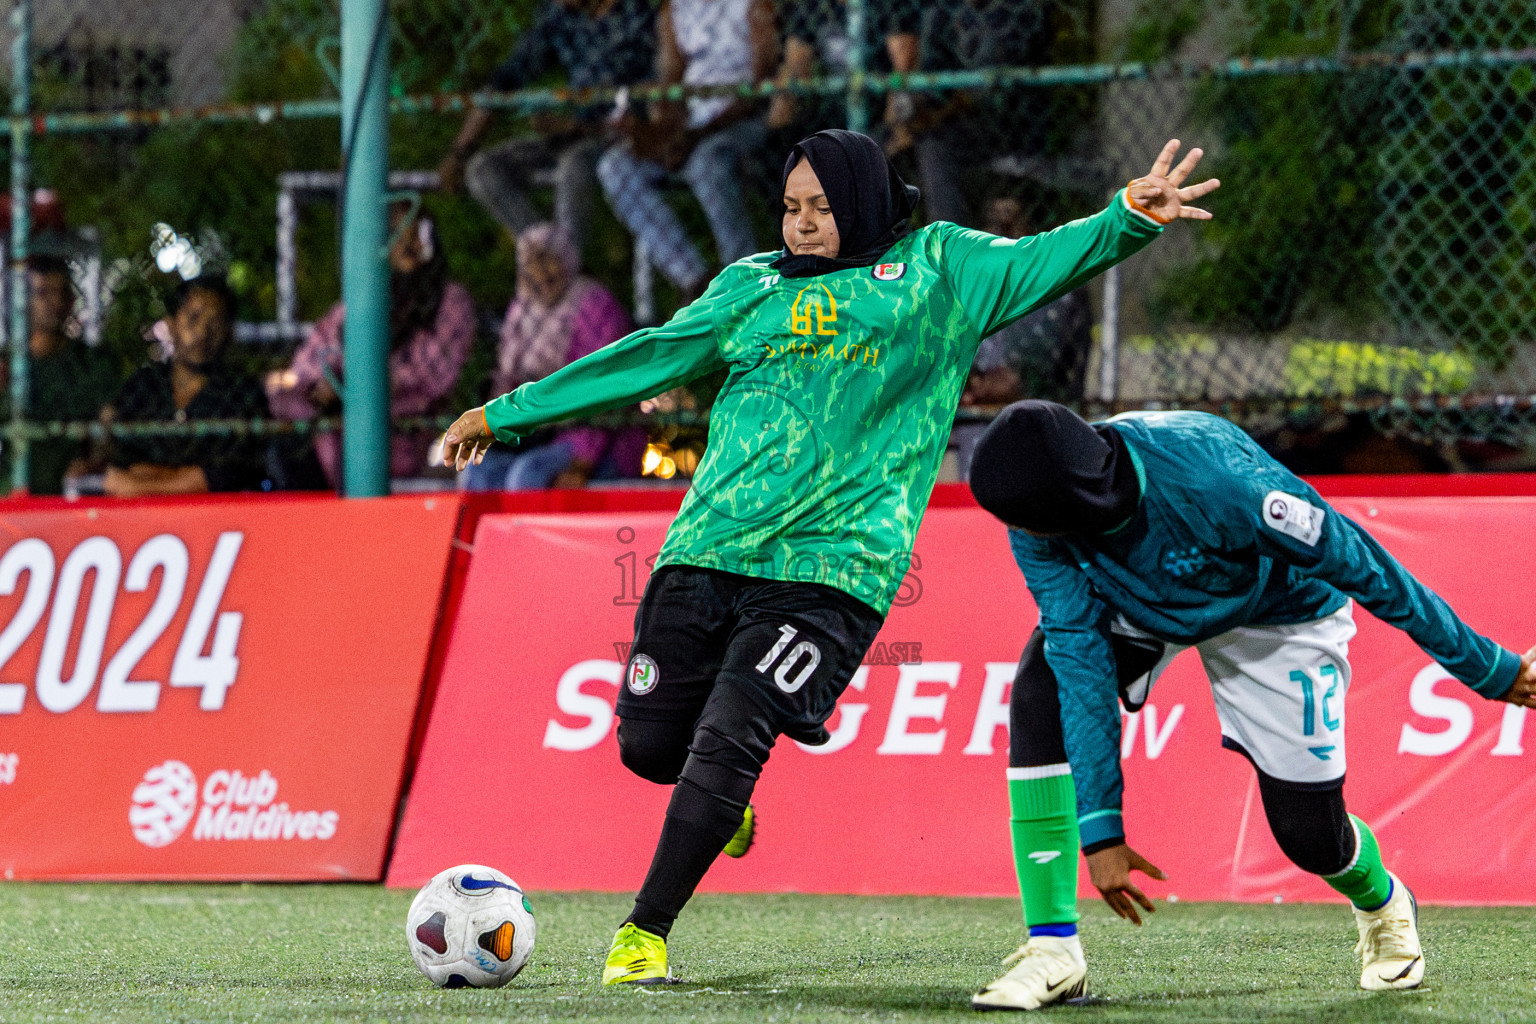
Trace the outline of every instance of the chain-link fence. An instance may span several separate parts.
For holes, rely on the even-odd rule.
[[[446,478],[423,457],[440,418],[552,367],[628,324],[662,319],[726,260],[776,245],[778,172],[787,146],[816,128],[854,124],[877,136],[925,198],[921,215],[1013,235],[1042,230],[1099,208],[1173,136],[1200,147],[1224,187],[1207,201],[1217,220],[1180,228],[1121,268],[984,348],[960,418],[975,419],[1018,394],[1048,395],[1092,410],[1195,405],[1233,415],[1299,470],[1524,467],[1536,393],[1536,8],[1511,0],[674,0],[659,9],[649,0],[396,0],[390,3],[391,187],[397,189],[392,372],[398,476]],[[21,432],[34,437],[32,487],[97,486],[108,463],[170,454],[133,447],[133,434],[194,440],[220,438],[243,486],[327,486],[336,452],[321,430],[338,411],[338,0],[142,0],[136,5],[30,0],[32,95],[11,135],[30,137],[31,377]],[[541,439],[578,450],[487,485],[690,470],[704,429],[622,415],[597,432],[562,430]],[[224,277],[237,297],[234,340],[220,364],[222,401],[183,402],[167,359],[183,340],[188,278]],[[533,225],[558,220],[579,250],[583,276],[563,291],[542,279],[570,277],[569,250]],[[661,419],[690,422],[707,410],[708,389],[660,401]],[[64,261],[71,290],[48,304],[54,256]],[[124,409],[124,380],[163,389]],[[113,434],[115,453],[75,438]],[[599,309],[602,330],[574,338]],[[230,485],[221,467],[202,482]]]

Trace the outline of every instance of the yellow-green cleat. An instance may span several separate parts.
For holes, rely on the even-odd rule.
[[[749,804],[745,810],[742,823],[722,851],[725,855],[734,858],[741,858],[749,851],[753,844],[755,831],[755,812],[753,806]]]
[[[617,932],[605,964],[602,979],[603,985],[630,984],[650,985],[670,983],[665,939],[639,928],[631,923],[626,923]]]

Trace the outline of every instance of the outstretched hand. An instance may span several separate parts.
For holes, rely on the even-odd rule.
[[[1208,194],[1220,187],[1219,179],[1210,179],[1185,187],[1181,187],[1203,156],[1203,150],[1194,147],[1175,168],[1172,163],[1182,143],[1175,138],[1164,146],[1148,175],[1134,180],[1128,186],[1128,197],[1132,203],[1160,222],[1165,224],[1181,218],[1207,220],[1213,215],[1204,209],[1183,205]]]
[[[1131,882],[1130,871],[1137,870],[1157,880],[1167,880],[1165,873],[1125,844],[1120,844],[1088,854],[1086,858],[1092,883],[1099,889],[1104,900],[1116,914],[1138,926],[1142,923],[1136,908],[1138,904],[1149,914],[1154,912],[1153,903]]]
[[[1530,708],[1536,708],[1536,646],[1521,656],[1521,666],[1513,684],[1499,699],[1508,702]]]
[[[482,406],[466,411],[450,426],[443,439],[442,452],[444,465],[452,467],[460,472],[472,464],[477,465],[481,463],[494,438],[488,426]]]

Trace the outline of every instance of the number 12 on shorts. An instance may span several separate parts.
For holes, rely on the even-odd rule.
[[[1323,729],[1331,733],[1339,728],[1340,722],[1331,712],[1329,702],[1336,694],[1338,687],[1338,673],[1335,665],[1323,665],[1317,670],[1319,676],[1328,680],[1328,685],[1320,700],[1315,695],[1316,688],[1322,685],[1320,680],[1314,680],[1310,673],[1304,670],[1294,670],[1289,673],[1290,680],[1301,685],[1303,699],[1303,735],[1310,736],[1316,733],[1316,713],[1320,704]]]
[[[809,640],[802,640],[792,648],[783,660],[779,660],[799,632],[796,628],[786,624],[780,627],[780,637],[755,667],[758,673],[765,675],[777,660],[778,666],[773,675],[775,683],[784,693],[795,693],[805,684],[818,666],[821,659],[819,648]],[[795,673],[791,679],[790,672]]]

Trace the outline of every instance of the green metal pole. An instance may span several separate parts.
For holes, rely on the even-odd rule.
[[[847,14],[847,29],[849,42],[848,65],[849,76],[848,87],[848,127],[850,131],[868,132],[868,100],[864,81],[867,65],[867,55],[868,49],[866,7],[865,0],[846,0]]]
[[[388,157],[388,32],[385,0],[343,0],[341,21],[343,182],[342,285],[345,314],[343,377],[343,474],[345,494],[356,498],[387,495],[389,487],[389,389],[387,375],[389,307],[389,271],[386,252],[388,229],[385,201]]]
[[[30,55],[32,20],[31,0],[16,0],[11,15],[13,33],[11,53],[12,64],[11,131],[11,248],[9,325],[11,422],[18,428],[25,422],[30,391],[28,283],[26,265],[30,245],[31,93]],[[24,433],[17,429],[10,436],[12,463],[11,493],[25,492],[29,485],[29,443]]]

